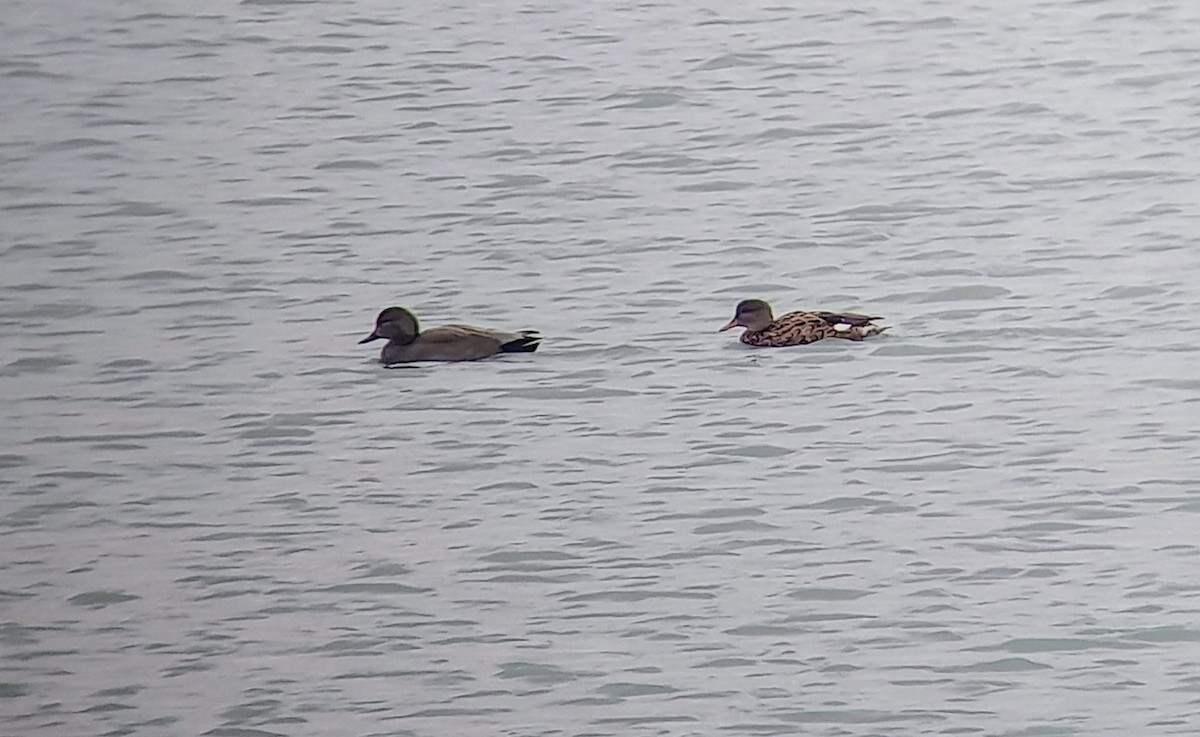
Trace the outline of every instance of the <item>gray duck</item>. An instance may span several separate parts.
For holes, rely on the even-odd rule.
[[[482,359],[501,353],[526,353],[536,351],[542,338],[534,331],[506,332],[458,324],[452,324],[421,330],[415,314],[402,307],[389,307],[379,313],[372,333],[358,342],[362,344],[381,339],[389,341],[382,348],[380,361],[385,364],[427,361],[466,361]]]

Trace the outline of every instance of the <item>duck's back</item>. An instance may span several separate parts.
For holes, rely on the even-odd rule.
[[[745,331],[741,337],[743,343],[760,347],[777,347],[803,345],[827,338],[834,337],[858,341],[868,336],[877,334],[885,330],[871,322],[879,318],[853,313],[795,311],[782,315],[760,331]]]
[[[450,324],[422,331],[410,344],[390,344],[384,347],[382,358],[384,363],[398,363],[428,361],[468,361],[481,359],[503,352],[528,352],[536,350],[538,338],[531,333],[511,333],[458,324]]]

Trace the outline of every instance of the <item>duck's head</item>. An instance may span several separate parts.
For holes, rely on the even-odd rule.
[[[734,318],[719,330],[724,331],[739,326],[744,327],[752,331],[757,331],[766,328],[773,320],[773,312],[766,301],[755,299],[741,301],[737,306]]]
[[[419,327],[417,319],[410,311],[402,307],[389,307],[380,312],[376,320],[373,332],[358,343],[366,343],[379,339],[386,339],[399,344],[407,344],[415,340],[419,333]]]

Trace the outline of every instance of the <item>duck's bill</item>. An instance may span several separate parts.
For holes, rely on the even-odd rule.
[[[359,341],[358,340],[358,344],[362,344],[370,342],[379,339],[384,338],[376,332],[372,332],[371,334]]]
[[[738,326],[736,318],[735,318],[721,328],[720,328],[718,332],[722,332],[733,328]]]

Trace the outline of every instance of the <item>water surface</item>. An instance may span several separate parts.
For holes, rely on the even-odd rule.
[[[796,8],[777,4],[402,3],[245,1],[237,4],[14,3],[4,15],[0,319],[0,389],[6,412],[0,463],[0,733],[263,736],[268,735],[1193,735],[1199,715],[1200,589],[1194,580],[1200,468],[1195,284],[1200,7],[1182,2],[1019,2],[999,8],[930,0]],[[383,370],[358,340],[386,305],[406,304],[427,322],[464,321],[546,333],[541,352],[474,364]],[[746,296],[789,308],[851,309],[885,315],[893,330],[876,341],[753,352],[717,330]]]

